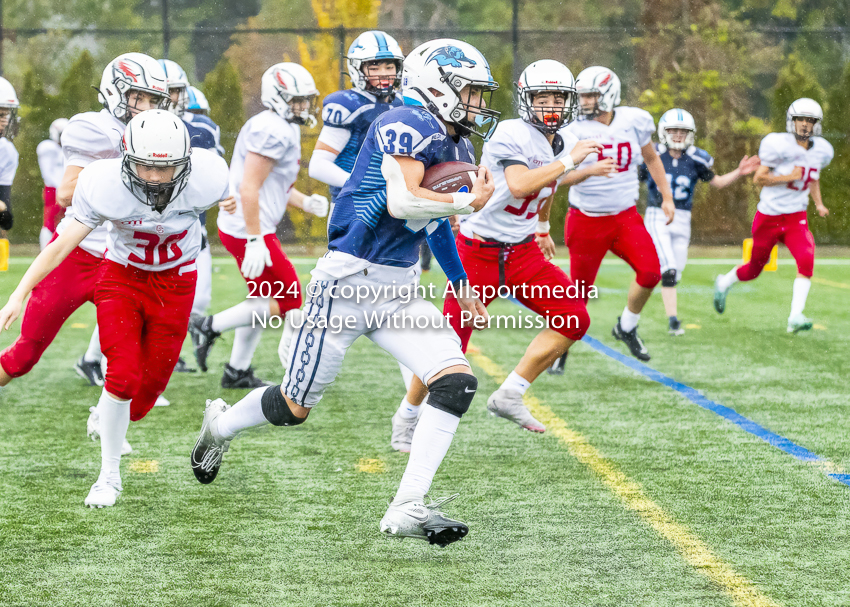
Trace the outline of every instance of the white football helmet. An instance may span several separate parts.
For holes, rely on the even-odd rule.
[[[587,119],[591,119],[603,112],[612,111],[620,103],[621,87],[620,80],[614,72],[607,68],[599,66],[595,66],[587,68],[580,72],[576,80],[576,89],[578,94],[600,93],[595,107],[587,109],[579,105],[581,115]]]
[[[380,98],[388,98],[392,100],[401,82],[401,74],[404,57],[400,46],[393,37],[381,31],[374,30],[362,33],[352,42],[347,55],[347,71],[355,88],[374,95]],[[369,83],[367,76],[367,72],[370,63],[377,61],[393,61],[397,67],[397,74],[388,87],[377,87]]]
[[[189,86],[188,93],[188,103],[187,110],[192,113],[208,115],[210,108],[208,101],[203,92],[199,89],[193,86]]]
[[[695,122],[692,115],[685,110],[677,108],[673,108],[664,113],[659,121],[657,130],[659,142],[670,149],[677,150],[685,150],[694,144],[696,128]],[[667,132],[668,129],[681,129],[689,131],[684,141],[680,143],[674,142]]]
[[[103,73],[99,90],[99,100],[107,110],[120,120],[126,123],[132,118],[128,105],[127,94],[132,90],[143,91],[161,98],[158,107],[164,109],[169,101],[166,74],[158,62],[152,58],[141,53],[127,53],[121,55],[108,64]]]
[[[313,127],[317,122],[315,115],[316,109],[316,101],[319,93],[312,76],[307,69],[298,64],[287,62],[272,65],[263,75],[261,82],[261,100],[263,105],[276,113],[287,121],[302,125]],[[310,100],[310,107],[296,115],[290,105],[295,98],[304,98]]]
[[[159,63],[163,69],[166,75],[167,88],[170,96],[173,89],[178,91],[178,99],[176,104],[172,101],[169,105],[169,111],[176,114],[177,116],[182,117],[186,110],[188,105],[188,90],[190,85],[186,73],[180,65],[173,61],[166,59],[160,59]]]
[[[577,98],[574,79],[570,70],[560,62],[552,60],[539,60],[529,65],[522,73],[517,84],[517,99],[519,115],[523,120],[545,133],[551,134],[556,132],[565,124],[572,122],[575,117],[577,106]],[[544,113],[542,121],[537,115],[537,111],[532,107],[534,95],[543,92],[556,92],[565,95],[565,107],[551,107],[541,108]]]
[[[501,112],[490,109],[490,99],[493,91],[499,88],[491,74],[489,65],[483,55],[474,47],[468,43],[452,39],[438,39],[422,44],[408,55],[403,65],[402,88],[405,104],[423,106],[445,122],[452,124],[461,136],[469,136],[472,132],[488,140],[496,127]],[[471,104],[461,98],[461,90],[468,85],[481,91],[479,104]]]
[[[0,109],[8,111],[8,120],[5,125],[0,128],[0,137],[5,137],[10,140],[13,139],[16,133],[19,120],[17,114],[20,104],[14,88],[9,81],[0,76]]]
[[[160,211],[178,196],[186,186],[191,169],[190,155],[191,150],[189,133],[183,121],[174,114],[164,110],[149,110],[138,114],[127,123],[122,141],[123,147],[122,181],[138,200]],[[137,168],[141,165],[147,167],[174,167],[173,176],[167,181],[155,182],[142,179]]]
[[[818,121],[814,125],[812,133],[815,136],[820,136],[822,132],[823,111],[820,105],[812,99],[808,98],[800,98],[793,102],[789,107],[786,113],[786,131],[793,134],[797,137],[794,121],[794,117],[807,117],[814,118]]]
[[[49,128],[49,138],[57,144],[61,144],[61,135],[67,125],[69,120],[65,118],[58,118],[52,122]]]

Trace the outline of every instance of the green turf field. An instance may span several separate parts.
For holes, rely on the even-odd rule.
[[[793,265],[734,288],[722,318],[711,307],[713,276],[732,264],[688,266],[680,291],[680,317],[689,328],[682,338],[668,338],[660,296],[653,296],[641,320],[641,333],[653,357],[650,366],[824,458],[820,465],[802,462],[582,343],[575,345],[564,377],[543,376],[532,386],[530,406],[545,418],[550,431],[537,436],[485,413],[486,399],[521,355],[534,332],[502,330],[475,334],[473,363],[480,390],[435,481],[432,495],[462,494],[446,511],[469,523],[469,537],[442,550],[417,540],[389,540],[377,527],[408,459],[389,448],[390,418],[404,393],[396,362],[363,338],[349,352],[342,374],[305,425],[294,428],[261,428],[234,440],[215,484],[198,485],[188,465],[206,398],[223,397],[232,405],[243,393],[219,389],[220,371],[229,354],[232,332],[214,347],[211,373],[175,376],[165,394],[173,403],[132,424],[127,437],[136,451],[122,461],[124,491],[115,508],[89,511],[82,503],[99,470],[99,444],[86,440],[85,421],[100,392],[84,386],[71,367],[87,346],[94,319],[93,305],[78,311],[31,374],[10,384],[0,398],[0,605],[161,606],[630,606],[850,605],[850,488],[824,474],[850,471],[849,266],[819,264],[806,311],[818,324],[809,334],[786,335]],[[602,297],[590,304],[592,336],[624,353],[609,335],[632,275],[625,265],[604,265],[598,279]],[[238,302],[247,291],[232,261],[221,259],[213,278],[215,311]],[[279,379],[278,331],[267,332],[255,359],[258,376]],[[0,293],[9,294],[27,266],[18,262],[0,276]],[[490,313],[513,314],[519,309],[508,302],[496,302]],[[0,334],[0,348],[11,343],[14,334]],[[300,263],[304,277],[313,264]]]

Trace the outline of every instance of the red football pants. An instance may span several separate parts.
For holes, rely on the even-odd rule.
[[[763,214],[757,211],[754,218],[752,230],[753,238],[752,256],[749,262],[738,268],[737,275],[740,281],[749,281],[758,277],[769,260],[773,247],[780,242],[786,245],[797,263],[798,272],[804,276],[811,277],[813,273],[815,246],[813,235],[808,228],[806,211],[773,216]]]
[[[616,215],[596,217],[589,216],[574,208],[569,210],[566,222],[565,239],[570,255],[570,277],[585,292],[594,283],[603,258],[609,250],[629,264],[636,273],[636,282],[642,287],[652,289],[661,281],[660,265],[656,249],[639,213],[633,207]]]
[[[495,299],[492,292],[500,287],[499,257],[504,253],[504,285],[510,288],[511,295],[531,310],[547,318],[549,328],[575,341],[580,340],[588,330],[590,321],[584,300],[579,297],[571,298],[565,294],[576,289],[569,277],[560,269],[546,259],[536,242],[517,245],[504,249],[489,246],[484,242],[457,235],[457,249],[470,283],[479,293],[485,306]],[[443,313],[449,316],[451,325],[461,339],[463,351],[467,350],[473,327],[461,327],[461,309],[456,298],[450,293],[444,303]]]
[[[303,303],[300,284],[296,270],[283,251],[282,246],[275,234],[268,234],[263,237],[270,254],[272,265],[266,267],[261,275],[251,280],[245,278],[251,296],[260,297],[267,293],[271,293],[271,298],[276,300],[279,306],[281,315],[292,309],[299,309]],[[246,239],[233,237],[219,230],[219,235],[222,243],[226,249],[235,259],[241,275],[241,266],[245,256]],[[297,286],[297,297],[295,295]]]
[[[95,299],[102,351],[107,360],[105,390],[119,399],[131,400],[130,419],[137,422],[148,413],[165,389],[176,364],[187,333],[190,314],[194,298],[197,273],[194,267],[186,272],[187,266],[156,272],[142,270],[107,260],[103,263],[95,294]]]
[[[43,227],[47,228],[50,232],[55,232],[55,228],[64,216],[65,209],[56,203],[56,188],[45,186],[43,190],[44,211],[43,214]]]
[[[93,302],[95,290],[101,259],[78,247],[34,288],[24,311],[21,327],[21,334],[13,344],[0,353],[0,365],[7,374],[14,378],[27,374],[40,359],[43,353],[55,338],[59,330],[70,315],[86,302]]]

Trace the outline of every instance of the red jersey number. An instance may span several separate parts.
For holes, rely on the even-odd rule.
[[[525,197],[519,206],[506,206],[504,210],[509,213],[517,216],[521,216],[525,214],[525,219],[530,219],[537,215],[540,202],[552,194],[557,186],[557,181],[553,181],[545,187]],[[528,211],[529,207],[533,201],[535,204],[532,210]],[[542,192],[544,195],[540,196]]]
[[[619,142],[616,147],[616,171],[621,173],[629,170],[633,156],[630,142]],[[600,161],[607,157],[613,158],[613,156],[606,156],[604,151],[614,148],[613,144],[602,144],[603,150],[598,153],[598,160]]]
[[[803,191],[808,189],[810,182],[817,178],[818,168],[794,167],[802,169],[802,177],[800,180],[789,182],[787,185],[788,188],[796,191]],[[798,188],[797,183],[803,183]]]
[[[147,265],[158,265],[168,263],[180,258],[182,251],[177,243],[187,235],[188,229],[178,234],[174,234],[167,236],[161,243],[159,235],[141,232],[134,232],[134,240],[143,241],[136,246],[142,248],[144,253],[144,258],[140,257],[135,253],[131,253],[128,258],[131,262]]]

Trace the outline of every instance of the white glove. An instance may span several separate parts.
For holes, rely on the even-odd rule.
[[[240,268],[243,275],[246,279],[251,280],[261,275],[266,267],[272,265],[271,256],[262,236],[249,236],[246,245],[244,258]]]
[[[329,206],[329,202],[327,198],[318,194],[313,194],[313,195],[305,197],[303,201],[303,209],[319,217],[326,217],[328,214]]]

